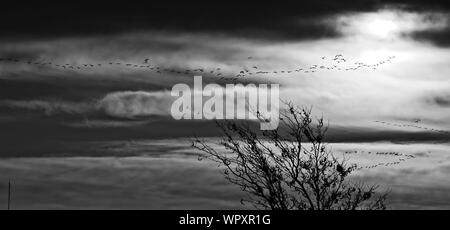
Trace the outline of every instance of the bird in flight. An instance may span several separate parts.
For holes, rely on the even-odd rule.
[[[145,60],[144,58],[144,63],[147,64],[148,64],[150,60],[151,59],[147,58]]]

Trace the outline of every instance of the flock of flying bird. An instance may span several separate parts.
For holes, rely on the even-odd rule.
[[[360,167],[356,168],[359,170],[364,169],[371,169],[376,168],[382,166],[390,166],[399,165],[399,164],[415,157],[414,155],[404,154],[396,152],[367,152],[361,151],[361,153],[380,155],[389,156],[399,157],[397,160],[389,162],[381,163]],[[416,124],[400,124],[381,121],[374,121],[374,122],[386,125],[404,128],[407,127],[411,127],[439,133],[450,133],[449,131],[431,128],[430,128],[423,126],[415,125],[422,121],[419,119],[417,119],[412,122]],[[358,151],[345,151],[344,154],[353,154],[358,153]]]
[[[358,151],[354,150],[356,151],[345,151],[344,154],[360,154],[377,155],[388,156],[397,157],[397,159],[389,162],[382,162],[375,164],[364,166],[359,166],[355,169],[359,170],[366,169],[371,169],[379,167],[386,167],[398,165],[410,159],[416,158],[416,156],[409,154],[405,154],[397,152],[375,152],[367,151],[369,152],[363,151]]]
[[[64,70],[81,71],[86,71],[94,68],[115,67],[121,67],[139,70],[145,70],[152,71],[158,74],[168,73],[184,75],[206,75],[215,76],[222,80],[222,79],[231,80],[253,76],[259,76],[266,75],[270,76],[279,75],[285,76],[302,73],[306,74],[326,70],[349,71],[353,71],[364,68],[369,69],[376,69],[382,65],[389,63],[396,56],[391,56],[374,64],[366,64],[362,62],[355,62],[346,66],[342,66],[342,63],[350,63],[342,54],[338,54],[331,58],[321,57],[322,60],[329,60],[329,64],[316,64],[305,67],[299,67],[295,69],[273,70],[264,70],[256,64],[241,69],[238,73],[232,74],[225,74],[221,68],[213,68],[209,69],[203,68],[185,68],[183,69],[171,67],[165,67],[157,65],[153,65],[150,58],[145,58],[140,64],[136,63],[117,61],[112,61],[101,63],[88,63],[80,64],[60,63],[44,60],[23,60],[15,58],[0,58],[0,63],[25,64],[42,68],[47,67],[51,68],[51,67]],[[253,62],[253,57],[248,57],[248,62]]]
[[[238,73],[238,74],[234,76],[236,78],[249,76],[254,75],[286,75],[298,73],[314,73],[323,70],[353,71],[360,69],[367,68],[372,69],[376,69],[382,65],[389,63],[396,56],[390,56],[386,59],[378,62],[374,64],[368,64],[361,62],[354,62],[353,65],[348,66],[344,67],[339,64],[344,63],[349,61],[345,58],[342,54],[338,54],[331,58],[331,63],[321,65],[315,64],[308,67],[300,67],[296,69],[274,70],[269,71],[265,70],[260,70],[258,66],[253,66],[250,68],[245,68]],[[323,60],[330,59],[325,56],[322,56],[321,59]],[[250,60],[253,57],[249,57]]]
[[[449,134],[450,132],[445,130],[430,128],[423,126],[412,124],[401,124],[388,122],[380,121],[374,121],[374,122],[390,126],[400,127],[401,128],[410,127],[414,128],[421,129],[434,132],[443,133]],[[416,123],[416,124],[420,122],[420,119],[418,119],[413,122]]]

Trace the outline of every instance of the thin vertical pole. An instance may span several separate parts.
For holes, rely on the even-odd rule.
[[[10,210],[11,196],[11,183],[9,179],[8,188],[8,210]]]

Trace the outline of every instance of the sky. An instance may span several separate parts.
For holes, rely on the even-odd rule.
[[[170,94],[171,87],[178,83],[192,84],[195,69],[200,69],[205,82],[223,85],[230,83],[280,83],[280,98],[300,106],[312,106],[315,114],[324,116],[330,123],[330,140],[353,142],[386,140],[391,141],[448,141],[450,126],[450,74],[449,5],[438,1],[338,1],[318,0],[297,2],[226,2],[198,1],[181,3],[172,1],[112,3],[105,2],[47,3],[30,3],[0,8],[0,117],[1,137],[4,141],[4,155],[18,156],[44,154],[53,151],[67,150],[67,142],[188,137],[195,135],[214,136],[220,134],[212,121],[174,121],[170,115],[170,106],[174,99]],[[241,71],[250,70],[253,74],[234,78]],[[339,63],[334,59],[337,55],[347,61]],[[78,150],[76,145],[70,145],[73,151]]]

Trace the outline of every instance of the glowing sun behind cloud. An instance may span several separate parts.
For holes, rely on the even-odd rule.
[[[376,12],[353,14],[341,15],[336,18],[337,26],[344,35],[360,37],[360,38],[376,40],[384,40],[401,39],[402,34],[427,29],[441,29],[446,27],[448,22],[445,15],[441,13],[429,14],[422,14],[389,9],[384,9]]]
[[[367,32],[373,36],[376,37],[383,38],[387,38],[398,31],[399,29],[399,25],[395,23],[395,21],[388,19],[376,17],[369,19],[367,23]]]

